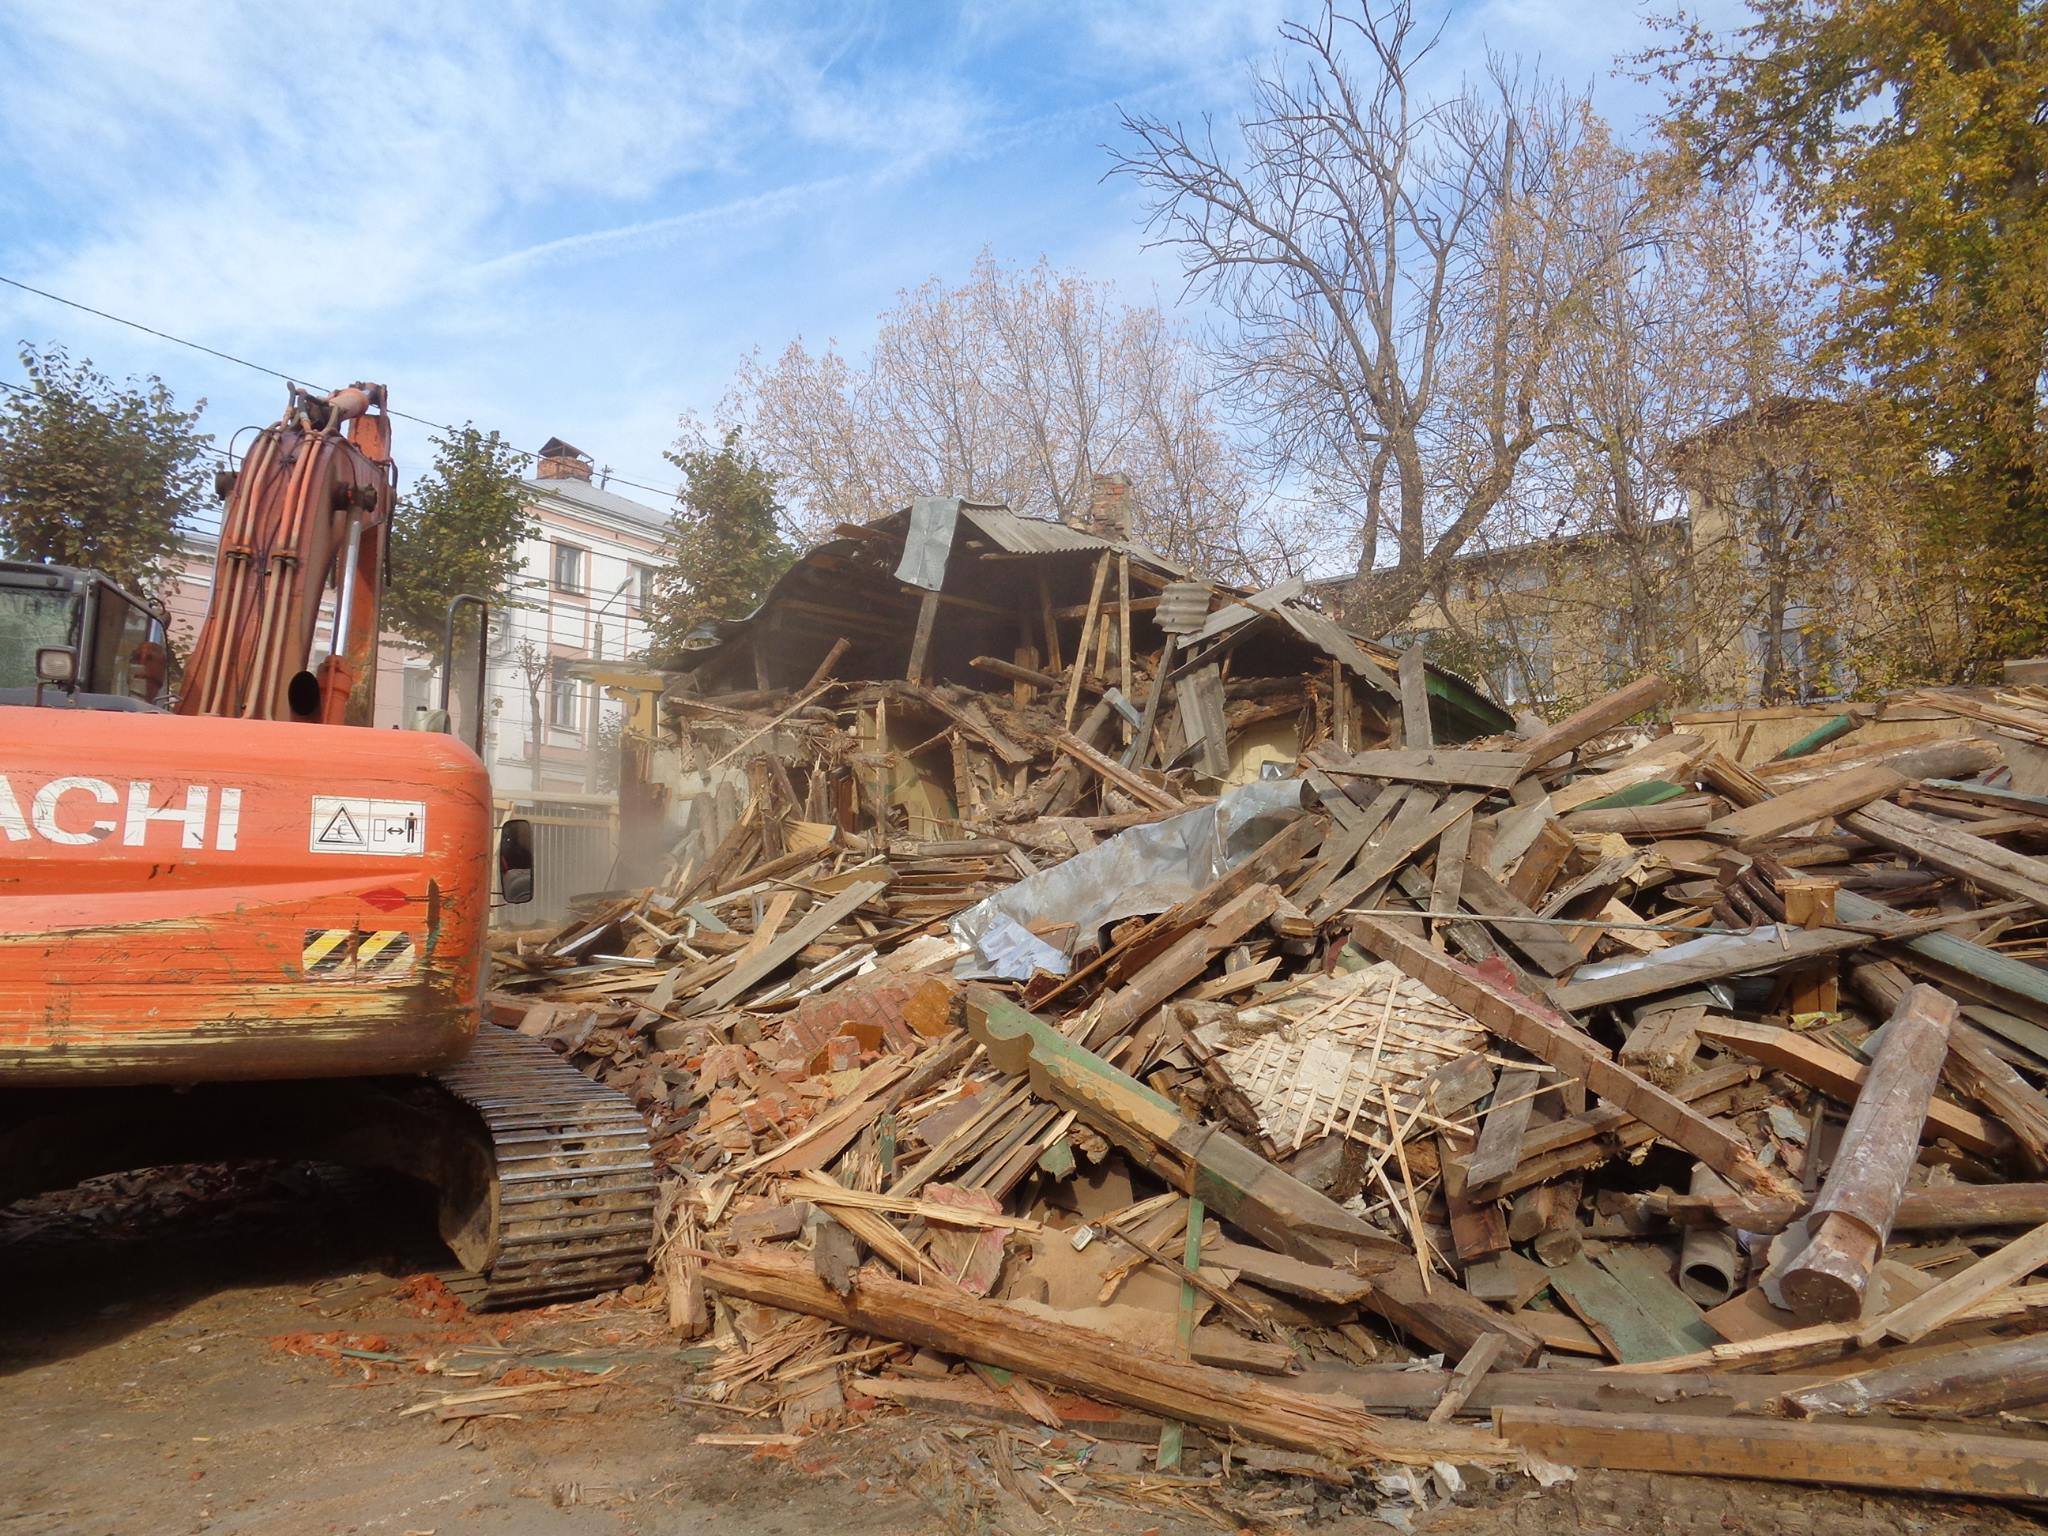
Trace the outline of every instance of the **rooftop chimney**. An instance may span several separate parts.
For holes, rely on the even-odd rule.
[[[588,455],[558,437],[551,437],[542,447],[539,454],[536,477],[542,480],[576,479],[588,482],[592,477],[592,461]]]
[[[1085,513],[1076,520],[1077,526],[1104,539],[1124,542],[1130,535],[1130,514],[1129,499],[1131,484],[1129,476],[1121,472],[1092,474],[1090,501]]]

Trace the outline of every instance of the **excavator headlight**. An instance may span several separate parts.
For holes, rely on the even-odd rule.
[[[35,657],[35,671],[37,679],[44,684],[69,686],[77,681],[78,656],[75,648],[52,646],[36,648]]]

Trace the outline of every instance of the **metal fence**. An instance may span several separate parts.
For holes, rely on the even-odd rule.
[[[509,818],[526,818],[533,827],[535,862],[534,900],[518,906],[496,905],[493,910],[494,922],[503,927],[524,928],[558,923],[568,916],[573,898],[610,887],[618,853],[618,802],[614,796],[545,792],[536,796],[498,795],[494,800],[496,823]]]

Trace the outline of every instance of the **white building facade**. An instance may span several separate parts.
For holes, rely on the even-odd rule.
[[[594,478],[590,458],[558,438],[541,449],[535,475],[521,483],[536,529],[521,545],[522,567],[495,614],[485,686],[487,709],[485,756],[498,795],[597,794],[612,789],[617,759],[616,730],[623,707],[604,698],[602,689],[571,671],[578,662],[624,661],[638,657],[649,643],[648,615],[669,514],[607,490]]]

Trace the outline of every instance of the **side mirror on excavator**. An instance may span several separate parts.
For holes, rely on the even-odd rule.
[[[534,892],[534,860],[532,825],[522,817],[504,821],[500,831],[498,855],[500,896],[505,903],[517,905],[531,902]]]

